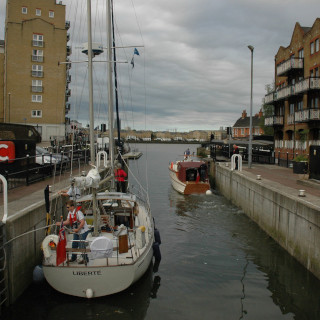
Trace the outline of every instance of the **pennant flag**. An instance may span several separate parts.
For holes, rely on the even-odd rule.
[[[59,234],[59,241],[57,245],[56,252],[56,265],[58,266],[66,260],[66,244],[67,244],[65,232],[63,225],[63,220],[62,218]]]
[[[138,55],[139,56],[140,55],[138,50],[137,49],[136,47],[134,50],[134,54]]]

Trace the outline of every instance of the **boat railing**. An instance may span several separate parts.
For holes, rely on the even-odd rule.
[[[132,263],[141,256],[141,249],[136,248],[135,243],[135,236],[136,228],[132,229],[126,227],[126,234],[122,235],[120,233],[117,235],[113,234],[113,253],[112,257],[106,258],[106,265],[114,266],[117,265],[123,265],[123,258],[127,262],[124,264],[130,264],[129,261]],[[89,259],[91,251],[90,244],[94,241],[90,239],[82,240],[76,240],[70,239],[68,241],[68,245],[66,249],[67,255],[67,260],[69,255],[89,255]],[[85,243],[84,248],[72,248],[72,244],[75,242],[80,243]],[[120,255],[124,253],[129,253],[130,250],[130,254],[125,256]],[[110,259],[116,259],[115,261]],[[66,265],[69,265],[68,261]]]

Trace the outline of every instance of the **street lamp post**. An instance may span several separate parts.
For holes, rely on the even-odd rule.
[[[248,163],[248,168],[251,168],[252,164],[252,99],[253,93],[252,95],[253,89],[253,55],[254,47],[250,45],[248,47],[251,52],[251,84],[250,103],[250,119],[249,134],[249,138]]]

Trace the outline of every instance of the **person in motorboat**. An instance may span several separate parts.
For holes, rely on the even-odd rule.
[[[187,160],[190,156],[190,150],[188,147],[184,154],[184,159]]]
[[[117,184],[117,192],[121,192],[120,191],[124,193],[126,192],[126,188],[125,179],[127,177],[127,173],[121,168],[121,164],[119,163],[115,172],[115,176]]]
[[[75,204],[73,200],[68,200],[66,203],[66,207],[69,212],[66,220],[62,222],[63,226],[68,225],[72,227],[72,231],[74,232],[72,245],[72,249],[81,248],[85,249],[86,245],[85,246],[85,241],[89,232],[89,229],[84,217],[83,213],[80,211],[80,207],[75,208]],[[88,263],[88,258],[86,254],[83,254],[83,260],[80,261],[79,264]],[[73,253],[70,260],[67,262],[72,262],[76,261],[77,255]],[[56,225],[61,226],[61,222],[56,222]]]

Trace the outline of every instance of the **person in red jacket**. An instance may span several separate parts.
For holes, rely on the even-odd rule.
[[[126,187],[125,178],[127,177],[127,173],[121,168],[121,164],[118,164],[117,168],[115,172],[115,177],[117,184],[117,192],[121,192],[120,191],[124,193],[126,192]]]

